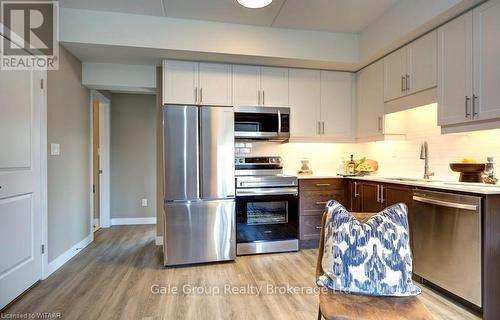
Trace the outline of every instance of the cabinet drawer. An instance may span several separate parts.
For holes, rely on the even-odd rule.
[[[320,228],[321,224],[322,215],[318,215],[314,216],[300,216],[300,224],[299,228],[300,232],[300,240],[310,240],[319,239],[321,230]]]
[[[299,182],[299,189],[302,190],[329,190],[342,189],[344,188],[344,184],[343,179],[301,179]]]
[[[343,204],[345,201],[344,190],[315,191],[306,190],[304,191],[300,191],[299,205],[300,209],[300,215],[320,215],[324,212],[326,203],[330,200],[335,200]]]

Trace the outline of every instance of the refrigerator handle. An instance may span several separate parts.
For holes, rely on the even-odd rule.
[[[198,164],[198,170],[199,174],[198,179],[198,187],[199,197],[203,199],[203,162],[202,164],[203,158],[203,149],[202,142],[203,144],[202,133],[202,118],[203,108],[199,108],[198,119],[198,144],[197,148]]]

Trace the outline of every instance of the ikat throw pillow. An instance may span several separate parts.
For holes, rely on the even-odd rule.
[[[325,224],[324,253],[322,261],[323,274],[317,280],[318,285],[337,291],[380,296],[410,296],[419,294],[421,290],[412,283],[412,256],[409,241],[409,229],[406,205],[402,203],[394,205],[371,217],[365,222],[360,222],[338,202],[332,200],[327,203],[327,215]]]

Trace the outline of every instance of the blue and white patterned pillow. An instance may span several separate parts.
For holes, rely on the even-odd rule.
[[[318,285],[338,291],[380,296],[410,296],[419,294],[421,290],[412,283],[412,258],[409,241],[409,230],[406,205],[401,203],[392,206],[373,216],[363,223],[360,222],[339,203],[332,200],[326,206],[328,210],[325,225],[324,255],[322,261],[323,274],[317,280]]]

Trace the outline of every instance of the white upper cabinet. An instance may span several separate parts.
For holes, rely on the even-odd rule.
[[[407,82],[408,89],[407,93],[411,94],[425,90],[437,86],[437,31],[433,31],[407,45],[407,53],[408,83]]]
[[[289,105],[289,72],[288,68],[261,67],[261,105],[274,107],[287,106]]]
[[[228,106],[232,105],[232,78],[231,65],[215,63],[199,63],[199,92],[198,103],[206,105],[223,105]]]
[[[384,101],[386,102],[435,87],[437,84],[437,48],[436,31],[433,31],[402,48],[390,54],[383,59],[384,63]]]
[[[333,138],[353,138],[353,103],[355,91],[354,73],[345,72],[321,71],[321,106],[320,110],[321,132],[323,136]]]
[[[290,69],[290,96],[291,118],[291,123],[290,128],[292,137],[313,137],[321,134],[320,108],[321,102],[321,96],[320,71],[316,70],[298,69]]]
[[[472,33],[472,11],[461,16],[440,27],[438,33],[438,125],[445,125],[456,124],[465,122],[472,118],[472,100],[473,96],[472,83],[473,78]]]
[[[232,86],[233,90],[233,104],[236,106],[255,106],[260,105],[260,67],[256,66],[238,65],[233,65],[233,82]]]
[[[163,63],[163,104],[196,104],[198,101],[198,70],[199,64],[195,62],[164,60]]]
[[[473,53],[474,67],[473,71],[474,77],[473,116],[474,120],[486,120],[500,118],[500,0],[493,0],[487,2],[473,10]]]
[[[407,53],[406,47],[394,52],[390,54],[383,59],[384,65],[384,90],[383,88],[384,96],[384,101],[389,101],[404,96],[406,93],[406,81],[409,76],[407,73],[407,59],[406,51]]]
[[[356,138],[366,138],[383,135],[384,131],[384,92],[383,88],[384,66],[382,61],[378,61],[373,64],[368,66],[357,73],[357,131]]]
[[[231,65],[167,60],[163,60],[163,103],[180,104],[196,104],[219,105],[232,105],[232,80]]]

